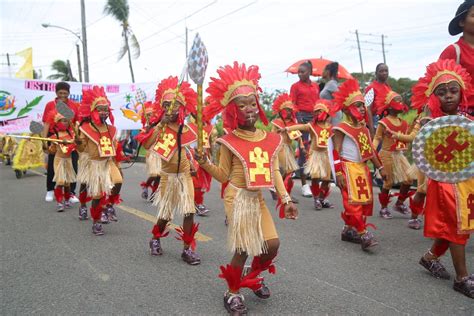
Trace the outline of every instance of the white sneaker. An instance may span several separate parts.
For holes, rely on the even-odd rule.
[[[54,191],[47,191],[47,193],[45,197],[45,201],[48,202],[52,202],[54,198]]]
[[[69,202],[73,204],[74,204],[79,202],[79,199],[73,194],[72,194],[69,199]]]
[[[312,194],[309,184],[304,184],[306,185],[302,186],[302,195],[305,197],[312,197]]]

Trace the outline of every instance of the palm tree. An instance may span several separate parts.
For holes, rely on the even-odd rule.
[[[77,81],[72,75],[68,62],[66,62],[62,60],[56,60],[52,63],[51,68],[52,70],[56,71],[56,73],[48,76],[47,79],[55,80],[68,81]]]
[[[140,47],[137,39],[132,31],[128,21],[130,9],[129,8],[128,0],[108,0],[104,8],[104,13],[111,16],[121,23],[122,31],[123,44],[121,48],[119,53],[118,60],[121,60],[126,53],[128,53],[128,58],[131,75],[133,84],[135,81],[131,57],[132,59],[130,48],[132,48],[133,52],[133,58],[135,59],[140,56]]]

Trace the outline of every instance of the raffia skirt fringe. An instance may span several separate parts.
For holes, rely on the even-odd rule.
[[[293,172],[298,169],[299,169],[299,167],[295,158],[294,153],[291,146],[287,144],[283,145],[282,155],[283,155],[282,159],[279,159],[280,163],[280,168],[282,168],[285,175],[286,174]]]
[[[89,160],[89,166],[88,170],[84,173],[84,180],[87,185],[88,194],[93,197],[98,196],[105,194],[109,195],[114,185],[111,174],[111,166],[114,162],[110,159],[105,160]]]
[[[81,183],[82,184],[87,184],[88,179],[87,178],[88,169],[90,168],[90,163],[89,154],[85,152],[79,154],[78,166],[77,181]]]
[[[265,243],[262,227],[262,216],[259,195],[260,191],[251,191],[241,188],[237,188],[231,184],[229,184],[236,192],[233,202],[231,214],[228,219],[229,226],[228,229],[228,246],[231,251],[240,253],[244,252],[251,256],[258,256],[268,251],[266,241]]]
[[[176,212],[184,216],[195,213],[194,202],[194,191],[191,176],[188,174],[183,173],[175,174],[169,174],[161,172],[162,175],[159,186],[153,198],[153,205],[157,207],[157,220],[161,219],[168,221],[172,220]]]
[[[72,162],[72,158],[62,158],[55,155],[54,162],[54,171],[55,175],[54,176],[53,181],[60,185],[68,184],[76,182],[76,174],[73,168]]]
[[[155,177],[160,175],[161,171],[161,159],[158,154],[156,154],[153,150],[149,150],[147,153],[146,160],[146,166],[147,172],[149,176],[153,176]]]
[[[331,175],[331,169],[327,150],[313,150],[309,158],[305,164],[305,170],[304,168],[305,173],[310,174],[312,179],[316,179],[329,180]]]
[[[412,166],[409,163],[407,159],[404,155],[402,151],[395,151],[392,153],[393,161],[392,167],[393,177],[393,183],[401,183],[413,181],[417,176],[413,176],[413,172],[411,170]]]

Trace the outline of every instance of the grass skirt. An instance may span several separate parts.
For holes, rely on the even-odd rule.
[[[230,183],[227,189],[236,191],[232,206],[232,211],[228,217],[228,246],[231,251],[240,253],[244,252],[251,256],[258,256],[263,253],[267,253],[267,245],[265,241],[262,226],[262,215],[260,201],[259,197],[260,191],[251,191],[241,188],[237,188]]]
[[[95,197],[105,194],[110,195],[112,189],[114,185],[112,180],[111,171],[111,166],[114,162],[110,159],[105,160],[89,160],[90,165],[84,176],[84,183],[87,183],[87,190],[89,195]]]
[[[313,150],[311,153],[309,158],[305,164],[305,168],[304,170],[306,174],[310,174],[312,179],[330,180],[331,176],[331,169],[329,160],[329,156],[327,150]]]
[[[162,172],[159,188],[157,190],[153,198],[153,205],[157,206],[157,219],[169,221],[172,220],[176,212],[184,216],[195,213],[194,202],[194,190],[191,177],[189,173],[169,174]]]
[[[154,177],[159,176],[161,172],[161,159],[157,153],[156,153],[151,149],[147,151],[146,160],[146,167],[148,175]]]
[[[76,182],[76,174],[73,168],[72,161],[72,157],[66,158],[62,158],[56,155],[54,159],[54,171],[55,175],[54,176],[53,181],[57,183],[57,185],[63,185],[72,183]]]
[[[86,177],[89,167],[90,169],[90,163],[89,154],[85,152],[81,153],[79,153],[78,165],[77,182],[81,183],[82,184],[87,184],[88,182],[87,175]]]

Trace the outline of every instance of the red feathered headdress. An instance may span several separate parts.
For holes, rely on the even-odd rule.
[[[315,104],[313,108],[313,112],[315,112],[321,110],[321,112],[316,119],[319,121],[324,121],[326,120],[328,116],[334,117],[336,111],[334,104],[331,100],[322,99],[318,99]]]
[[[358,81],[354,79],[350,79],[341,84],[338,89],[334,94],[334,98],[335,112],[344,109],[348,109],[352,116],[353,116],[359,121],[363,120],[364,118],[357,109],[355,105],[356,102],[361,102],[365,104],[365,101],[360,89]]]
[[[405,112],[408,111],[408,107],[402,102],[399,102],[395,100],[397,97],[401,98],[401,96],[397,93],[392,90],[386,90],[378,89],[381,91],[376,91],[375,96],[376,96],[375,101],[375,106],[377,110],[377,114],[380,115],[386,111],[390,108],[396,110]]]
[[[282,110],[286,108],[292,110],[294,110],[294,106],[291,98],[288,93],[283,93],[276,97],[273,103],[272,108],[274,114],[277,114]]]
[[[225,110],[223,115],[224,125],[232,129],[237,128],[237,108],[233,102],[237,97],[254,95],[256,99],[259,112],[259,116],[262,122],[267,125],[268,121],[263,110],[258,101],[258,92],[262,90],[258,85],[258,81],[261,76],[258,70],[258,66],[253,65],[247,68],[245,64],[241,64],[234,62],[233,66],[227,65],[218,69],[217,71],[219,78],[212,77],[209,86],[206,90],[210,95],[210,105],[206,107],[204,112],[207,119],[212,118],[224,110]]]
[[[284,119],[286,119],[285,114],[286,116],[286,111],[281,112],[283,109],[287,109],[291,110],[291,117],[293,121],[296,121],[296,119],[294,111],[294,106],[291,97],[286,93],[284,93],[275,98],[275,99],[272,106],[273,114],[279,114]]]
[[[173,77],[171,76],[167,78],[162,80],[157,87],[155,101],[162,109],[164,101],[175,101],[179,103],[178,122],[181,126],[184,122],[185,117],[190,113],[196,113],[197,97],[197,93],[193,90],[188,82],[184,81],[179,85],[178,77]]]
[[[79,122],[83,121],[85,119],[89,118],[91,114],[91,110],[90,106],[89,106],[82,104],[79,106],[78,113],[78,118]]]
[[[440,102],[434,93],[434,92],[439,85],[455,81],[460,85],[462,94],[461,98],[460,107],[462,109],[466,109],[473,105],[468,105],[468,97],[473,94],[471,83],[471,76],[467,71],[453,60],[438,60],[438,61],[427,66],[425,76],[420,78],[418,82],[412,89],[412,107],[416,109],[420,112],[427,105],[431,113],[431,117],[439,117],[443,115]]]
[[[144,127],[148,124],[152,124],[156,119],[159,114],[159,107],[157,104],[150,101],[146,101],[142,106],[141,115],[141,120],[142,124]]]
[[[104,88],[97,86],[93,86],[92,89],[84,89],[83,87],[81,106],[87,106],[90,108],[90,112],[91,118],[94,123],[98,125],[102,124],[98,113],[96,110],[96,106],[103,105],[108,106],[109,112],[109,118],[113,126],[114,123],[114,118],[112,113],[111,104],[106,95]]]

